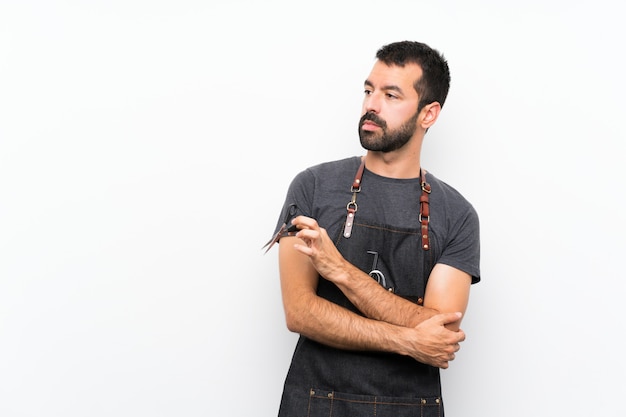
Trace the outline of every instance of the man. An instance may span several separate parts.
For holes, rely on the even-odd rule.
[[[479,282],[479,224],[476,212],[470,203],[453,188],[421,168],[420,155],[424,136],[437,120],[447,95],[450,79],[447,62],[439,52],[422,43],[404,41],[382,46],[367,80],[358,136],[367,154],[312,166],[298,174],[290,185],[274,241],[278,241],[281,288],[287,327],[300,335],[285,382],[279,416],[351,416],[368,415],[402,417],[411,415],[440,416],[443,410],[439,369],[448,367],[466,336],[460,328],[461,318],[467,307],[471,283]]]

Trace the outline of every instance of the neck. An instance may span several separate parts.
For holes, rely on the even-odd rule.
[[[380,152],[368,151],[365,157],[365,163],[368,170],[384,177],[401,179],[416,178],[420,177],[420,152],[408,152],[399,150],[392,152],[384,153]]]

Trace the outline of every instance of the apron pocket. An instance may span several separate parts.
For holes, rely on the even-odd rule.
[[[443,408],[441,398],[437,397],[413,398],[360,395],[312,388],[309,395],[308,417],[439,417],[443,415]]]

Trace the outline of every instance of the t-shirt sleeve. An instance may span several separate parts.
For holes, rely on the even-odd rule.
[[[468,273],[472,278],[472,284],[480,282],[480,270],[479,266],[480,256],[480,246],[479,219],[477,213],[473,207],[469,206],[465,212],[452,227],[451,234],[452,238],[447,243],[443,250],[442,255],[438,262],[448,265]]]
[[[298,215],[310,215],[312,207],[312,198],[309,191],[314,189],[314,184],[315,178],[311,171],[308,169],[297,174],[289,185],[283,205],[273,233],[277,233],[284,222],[287,218],[291,206],[295,204],[295,213],[294,217]]]

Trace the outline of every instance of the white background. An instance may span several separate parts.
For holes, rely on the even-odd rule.
[[[461,191],[475,206],[481,218],[482,282],[474,287],[463,327],[468,336],[451,368],[442,372],[448,416],[625,416],[624,281],[624,193],[625,29],[618,1],[315,1],[43,1],[0,0],[0,417],[66,416],[275,416],[296,337],[284,325],[274,250],[264,257],[260,248],[271,235],[288,183],[297,172],[317,162],[362,154],[356,135],[363,85],[379,46],[403,39],[424,41],[444,53],[452,70],[452,88],[440,120],[427,134],[422,165]]]

